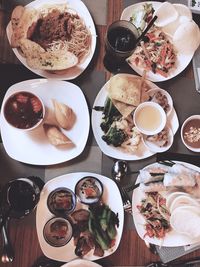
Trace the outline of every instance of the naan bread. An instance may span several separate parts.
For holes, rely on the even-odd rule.
[[[21,39],[19,43],[23,54],[26,58],[27,63],[31,68],[45,70],[61,70],[69,68],[75,66],[78,62],[78,58],[72,53],[64,49],[52,51],[46,51],[38,44],[30,40],[26,39]]]
[[[109,97],[112,99],[117,100],[126,104],[134,106],[138,106],[140,103],[140,95],[141,97],[140,85],[141,81],[137,79],[134,79],[134,77],[115,75],[110,80],[108,90]]]

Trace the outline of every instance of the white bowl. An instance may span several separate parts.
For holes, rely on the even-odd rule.
[[[45,107],[43,102],[40,97],[31,92],[25,91],[20,91],[12,94],[4,101],[2,108],[2,113],[5,120],[10,126],[18,130],[23,131],[30,131],[36,128],[43,122],[45,115]],[[24,123],[29,123],[30,125],[31,126],[27,126],[21,127],[18,122],[18,127],[17,124],[17,120],[21,122],[20,123],[22,126],[23,117],[29,113],[28,117],[27,118]],[[41,109],[37,111],[38,107],[38,103],[41,107]],[[16,115],[15,119],[14,120],[14,116],[15,112],[18,116]],[[30,116],[34,115],[36,117],[35,118]],[[21,109],[25,109],[22,113]],[[12,102],[8,103],[10,102],[8,101],[14,101]],[[23,101],[27,101],[28,102],[23,102]],[[11,111],[12,109],[12,113],[10,113]],[[35,109],[36,111],[33,110]],[[9,113],[10,115],[7,114]]]
[[[165,90],[160,88],[153,88],[155,89],[151,89],[146,93],[151,97],[153,97],[154,94],[158,92],[159,92],[164,96],[166,96],[167,100],[169,106],[165,112],[166,112],[167,116],[171,113],[173,106],[173,102],[172,98],[169,93]],[[156,99],[154,100],[150,100],[159,104],[163,107],[164,110],[164,108],[162,104],[158,101]]]
[[[148,101],[149,102],[144,102],[139,105],[136,109],[134,113],[134,123],[138,130],[142,133],[148,135],[153,135],[158,133],[162,131],[166,124],[166,114],[162,107],[158,104],[157,103]]]
[[[185,129],[186,131],[185,127],[189,124],[187,123],[191,123],[191,127],[192,125],[192,121],[197,120],[199,121],[198,127],[200,130],[200,115],[193,115],[189,117],[184,121],[183,125],[182,123],[181,132],[181,138],[184,145],[190,150],[194,152],[200,152],[200,140],[198,141],[198,145],[199,146],[195,147],[189,144],[193,144],[191,143],[186,141],[184,137]]]
[[[166,129],[168,132],[168,141],[167,145],[161,146],[159,146],[158,142],[154,141],[150,141],[147,139],[148,135],[143,135],[143,141],[145,145],[149,150],[153,152],[160,153],[166,151],[172,146],[174,138],[172,130],[168,127],[163,128]]]

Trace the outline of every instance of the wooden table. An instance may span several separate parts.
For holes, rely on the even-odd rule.
[[[35,224],[35,212],[31,215],[23,220],[13,220],[10,229],[10,235],[12,244],[15,251],[15,261],[6,265],[9,267],[31,267],[34,261],[43,254],[39,246]],[[159,261],[159,257],[152,254],[139,237],[134,229],[130,230],[125,228],[124,229],[120,245],[116,252],[110,256],[104,259],[101,263],[105,263],[108,266],[143,266],[153,261]],[[8,19],[9,14],[4,11],[0,11],[0,59],[1,63],[10,63],[17,64],[19,63],[8,44],[5,34],[5,29]],[[99,49],[98,53],[93,60],[94,65],[96,70],[105,71],[103,64],[104,48],[104,37],[107,26],[97,26]],[[122,0],[108,0],[108,25],[119,18],[123,8]],[[191,63],[181,75],[188,78],[193,79],[193,75],[192,64]],[[183,259],[200,256],[200,251],[197,251],[181,258]],[[107,80],[110,76],[110,72],[106,72]],[[2,241],[0,244],[0,254],[2,247]],[[4,266],[4,264],[0,262],[0,266]]]

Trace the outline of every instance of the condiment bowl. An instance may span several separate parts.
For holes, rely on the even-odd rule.
[[[182,125],[181,130],[181,138],[184,145],[190,150],[194,152],[200,152],[200,115],[192,115],[186,119]]]
[[[162,131],[166,124],[166,114],[162,107],[158,104],[154,102],[148,101],[140,104],[139,104],[134,113],[134,117],[133,117],[135,125],[140,132],[146,135],[154,135]]]
[[[85,204],[92,204],[98,202],[101,197],[103,193],[103,186],[100,180],[94,177],[88,176],[87,177],[83,177],[83,178],[79,180],[75,187],[75,192],[77,196],[80,201],[81,202]]]
[[[23,131],[30,131],[34,129],[40,125],[43,121],[45,114],[45,107],[40,97],[36,95],[31,92],[25,91],[19,91],[12,94],[7,98],[3,104],[2,108],[3,112],[3,116],[8,124],[16,129]]]
[[[43,234],[46,241],[49,245],[56,247],[60,247],[65,245],[71,240],[73,232],[72,226],[69,220],[66,219],[61,217],[53,217],[46,223],[43,230]]]
[[[57,216],[64,216],[68,215],[73,212],[76,206],[76,195],[68,188],[63,187],[59,187],[51,192],[48,197],[47,200],[47,205],[51,213],[55,214]]]

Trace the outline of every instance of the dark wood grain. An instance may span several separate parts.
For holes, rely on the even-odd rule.
[[[11,241],[15,251],[15,261],[6,265],[0,262],[0,267],[6,266],[11,267],[31,267],[35,260],[42,255],[37,236],[35,224],[35,213],[22,220],[12,220],[10,224],[10,233]],[[154,261],[159,260],[159,257],[152,254],[139,237],[134,229],[128,230],[125,225],[120,246],[115,253],[103,260],[107,265],[114,266],[142,266]],[[122,0],[108,0],[108,21],[107,26],[103,26],[97,25],[97,51],[94,56],[93,63],[96,70],[105,70],[103,65],[104,49],[104,38],[108,25],[114,21],[119,19],[122,11]],[[9,14],[4,11],[0,11],[0,63],[7,63],[20,64],[18,60],[17,60],[8,43],[6,35],[6,25],[9,19]],[[192,65],[190,64],[180,75],[186,77],[193,79],[193,74]],[[191,253],[181,259],[192,258],[200,255],[200,251],[198,251]],[[1,239],[0,248],[0,255],[2,248],[2,241]],[[109,78],[111,74],[106,72],[107,78]]]

